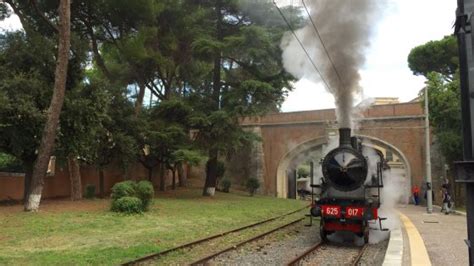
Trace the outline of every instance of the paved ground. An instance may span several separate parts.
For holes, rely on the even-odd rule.
[[[435,265],[468,265],[468,254],[467,247],[464,241],[467,237],[467,222],[465,216],[453,214],[447,215],[443,214],[436,208],[432,214],[426,214],[426,207],[410,205],[405,206],[401,206],[397,209],[409,218],[416,228],[422,237],[432,264]]]

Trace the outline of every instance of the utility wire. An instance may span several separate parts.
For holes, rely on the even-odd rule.
[[[280,8],[278,6],[274,0],[273,3],[282,17],[285,22],[290,30],[294,36],[305,53],[308,59],[311,63],[313,67],[319,75],[327,88],[328,88],[329,91],[331,91],[330,87],[327,82],[324,78],[322,74],[314,62],[308,52],[299,38],[296,34],[294,30],[291,26],[291,25],[284,15]]]
[[[309,12],[304,0],[302,0],[303,5],[309,18],[315,32],[320,41],[329,60],[337,76],[342,87],[345,87],[344,82],[343,84],[342,79],[332,59],[331,58],[322,38]]]

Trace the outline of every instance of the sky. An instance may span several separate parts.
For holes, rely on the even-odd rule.
[[[424,86],[425,78],[418,76],[414,76],[408,67],[407,58],[411,49],[432,40],[438,40],[453,33],[453,27],[455,18],[456,0],[387,0],[388,4],[384,13],[380,15],[380,22],[374,26],[374,33],[371,39],[371,45],[366,54],[366,64],[359,72],[362,77],[360,84],[364,91],[359,100],[377,97],[398,97],[401,102],[409,101],[417,97],[418,93]],[[295,83],[295,90],[290,92],[282,106],[283,112],[335,108],[333,96],[327,92],[321,84],[316,84],[304,79]],[[284,2],[297,4],[298,0],[280,0]]]
[[[374,33],[370,41],[372,46],[367,50],[366,64],[360,71],[362,78],[360,84],[363,88],[363,95],[359,96],[359,101],[370,98],[379,97],[398,97],[402,103],[415,98],[424,86],[425,78],[418,76],[414,76],[408,67],[407,58],[410,51],[413,47],[423,44],[431,40],[439,40],[445,36],[453,33],[453,25],[455,18],[456,0],[387,0],[388,4],[386,9],[380,16],[380,20],[374,27]],[[295,83],[295,90],[291,91],[282,106],[282,111],[286,112],[334,108],[334,97],[327,92],[321,84],[316,84],[304,79]],[[0,23],[0,31],[18,29],[21,25],[17,16],[13,16]],[[280,0],[278,5],[291,4],[296,4],[302,0]],[[329,0],[333,1],[344,1],[342,0]]]

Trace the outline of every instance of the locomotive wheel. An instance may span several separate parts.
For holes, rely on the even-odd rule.
[[[322,219],[320,221],[320,237],[323,243],[324,242],[328,242],[328,240],[327,235],[328,235],[326,230],[324,228],[324,223]]]

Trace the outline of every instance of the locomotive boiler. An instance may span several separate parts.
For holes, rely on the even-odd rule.
[[[369,240],[369,222],[377,222],[383,231],[381,221],[385,219],[378,216],[378,210],[380,206],[380,190],[383,186],[383,155],[379,154],[377,159],[371,158],[369,159],[378,161],[371,164],[376,166],[375,171],[369,171],[368,162],[369,158],[365,157],[362,152],[362,145],[359,139],[355,137],[351,137],[351,128],[339,128],[339,146],[326,154],[321,163],[321,167],[323,176],[317,185],[312,184],[313,192],[316,187],[319,191],[319,197],[313,200],[310,215],[314,217],[320,217],[320,233],[322,241],[328,241],[327,236],[339,231],[347,231],[355,233],[358,237],[363,237],[366,244]]]

